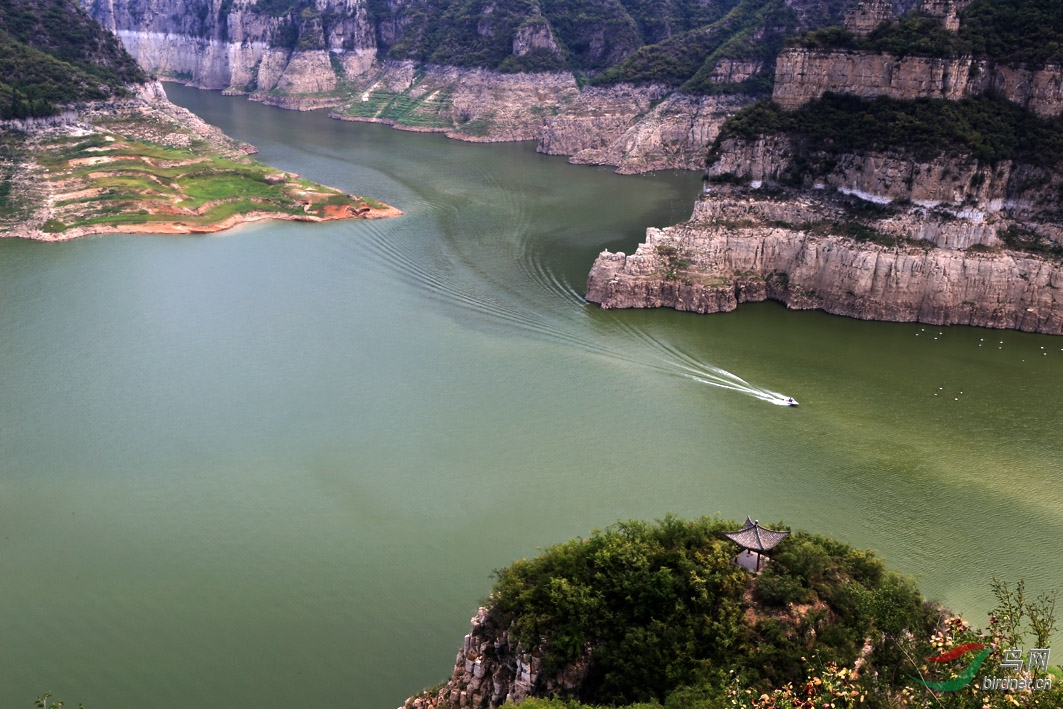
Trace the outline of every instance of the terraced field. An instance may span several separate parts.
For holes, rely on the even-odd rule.
[[[399,93],[374,86],[337,111],[341,116],[373,119],[412,127],[430,129],[452,129],[456,127],[450,117],[451,107],[450,102],[452,91],[446,88],[439,89],[412,97],[409,90]]]
[[[57,235],[72,230],[136,227],[135,231],[211,232],[252,216],[313,221],[370,216],[388,208],[374,200],[353,196],[271,168],[248,157],[236,158],[206,154],[203,144],[180,148],[139,141],[106,130],[86,136],[65,136],[42,143],[37,160],[49,185],[51,216],[43,225],[43,232]]]

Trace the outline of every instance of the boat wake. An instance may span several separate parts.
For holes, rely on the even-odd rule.
[[[777,406],[797,405],[787,395],[752,384],[736,374],[704,362],[674,345],[627,321],[623,313],[589,315],[587,302],[572,285],[547,265],[541,246],[533,245],[531,219],[519,220],[509,238],[513,241],[491,244],[491,249],[475,239],[451,239],[428,246],[416,234],[390,229],[384,224],[360,224],[370,238],[361,240],[360,248],[375,252],[375,259],[403,281],[423,292],[428,298],[465,313],[465,322],[471,314],[480,325],[518,331],[527,337],[571,347],[613,361],[741,394]],[[516,265],[518,279],[501,275]]]

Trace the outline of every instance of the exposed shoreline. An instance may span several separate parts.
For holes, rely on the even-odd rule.
[[[138,87],[137,97],[70,108],[55,120],[25,121],[8,127],[21,133],[0,133],[7,148],[5,169],[10,176],[6,218],[0,221],[0,237],[54,242],[101,234],[207,234],[270,219],[305,222],[390,218],[403,214],[401,210],[366,197],[348,194],[252,160],[255,147],[235,141],[186,110],[170,103],[158,82]]]
[[[143,224],[109,225],[98,225],[72,228],[61,233],[47,233],[37,229],[22,235],[0,233],[0,238],[22,238],[35,241],[48,242],[62,242],[93,235],[123,234],[178,235],[191,235],[216,233],[244,225],[265,221],[318,222],[365,219],[379,219],[401,216],[403,211],[389,206],[385,209],[372,209],[367,213],[356,215],[331,215],[326,217],[285,215],[274,212],[249,212],[228,217],[212,224],[202,225],[190,225],[179,221],[169,222],[155,222]]]

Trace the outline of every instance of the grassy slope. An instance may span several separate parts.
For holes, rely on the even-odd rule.
[[[182,126],[177,118],[157,109],[128,107],[120,113],[98,112],[91,135],[43,134],[28,136],[0,131],[0,234],[24,235],[36,229],[60,238],[118,230],[199,232],[216,231],[220,226],[238,223],[253,215],[299,220],[321,220],[398,214],[387,206],[366,197],[356,197],[274,169],[248,157],[221,135],[198,133]]]

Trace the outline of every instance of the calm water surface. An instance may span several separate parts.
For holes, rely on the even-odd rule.
[[[587,269],[601,248],[632,250],[645,229],[685,219],[700,185],[694,173],[627,177],[538,155],[530,144],[483,146],[267,108],[238,99],[171,86],[171,95],[232,135],[260,146],[263,161],[349,191],[372,195],[406,211],[404,218],[377,222],[257,225],[207,237],[108,236],[58,244],[0,241],[0,707],[27,707],[44,690],[90,709],[336,706],[385,709],[448,675],[471,613],[490,589],[490,571],[545,546],[624,518],[711,514],[779,520],[876,549],[932,596],[980,620],[991,605],[989,577],[1024,578],[1034,591],[1063,583],[1063,416],[1063,338],[971,329],[860,322],[762,304],[712,318],[662,311],[604,312],[581,301]],[[794,395],[803,405],[793,410],[763,401],[762,389]]]

